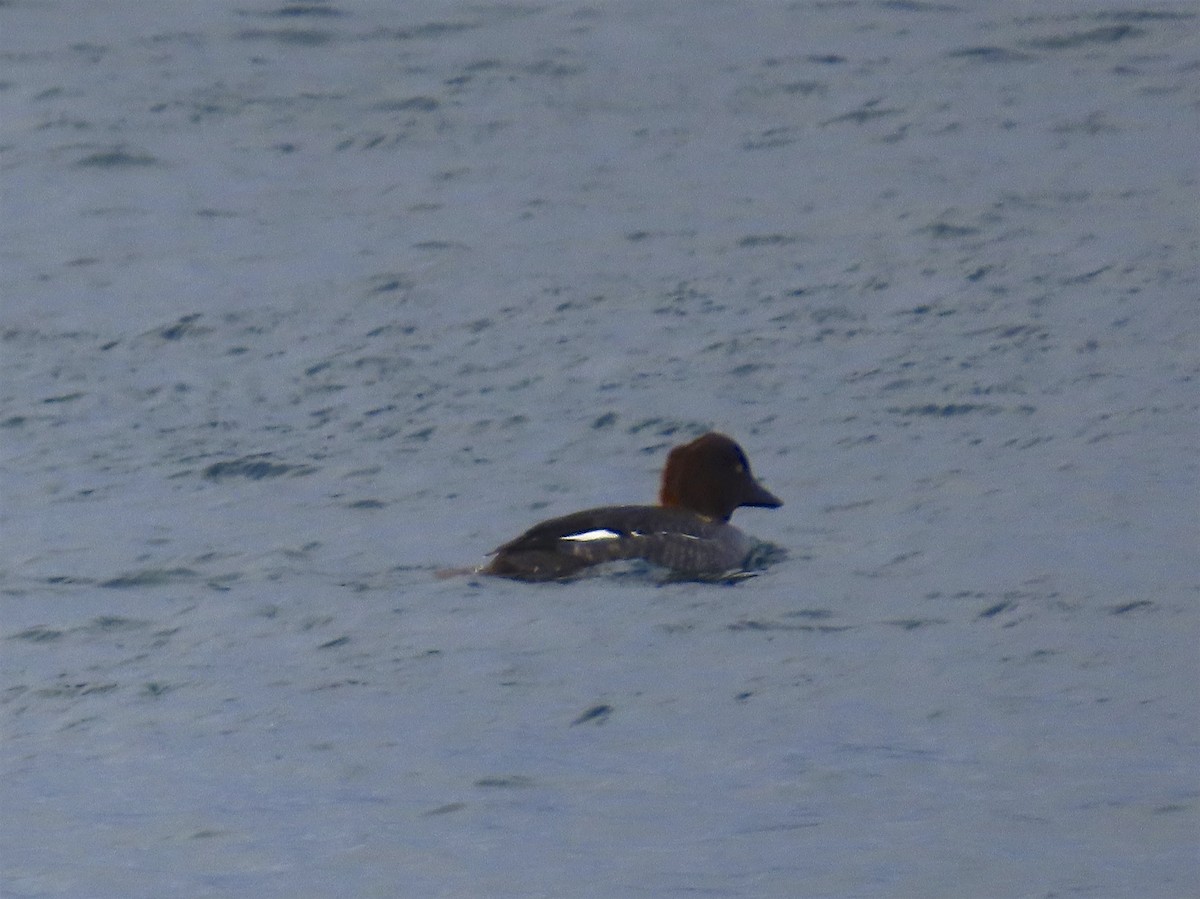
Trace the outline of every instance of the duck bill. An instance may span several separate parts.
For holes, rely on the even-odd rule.
[[[752,484],[747,496],[741,502],[741,506],[773,508],[777,508],[782,505],[782,501],[755,481]]]

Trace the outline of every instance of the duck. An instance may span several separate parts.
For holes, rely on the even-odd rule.
[[[739,507],[779,508],[783,502],[755,479],[745,452],[731,437],[711,431],[670,450],[661,476],[658,505],[619,505],[594,508],[543,521],[492,551],[490,561],[477,570],[483,574],[524,581],[568,580],[604,563],[625,560],[644,560],[677,576],[699,578],[737,572],[743,569],[757,542],[730,523],[731,514]]]

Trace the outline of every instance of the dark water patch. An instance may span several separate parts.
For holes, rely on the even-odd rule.
[[[823,506],[820,510],[822,514],[830,514],[849,511],[855,511],[873,505],[876,501],[872,499],[863,500]]]
[[[308,692],[322,692],[340,689],[346,687],[368,686],[370,682],[359,679],[349,678],[343,680],[321,684],[311,688]],[[332,748],[326,746],[326,744],[321,744],[318,748]]]
[[[953,4],[933,3],[920,0],[881,0],[879,5],[886,9],[904,12],[938,12],[943,13],[950,12],[955,13],[963,11],[961,7]]]
[[[583,712],[571,722],[571,726],[575,726],[581,724],[591,722],[598,724],[602,724],[613,711],[613,706],[606,704],[598,704],[587,709]]]
[[[1139,610],[1150,610],[1154,608],[1154,603],[1148,600],[1138,600],[1110,607],[1108,611],[1112,615],[1122,615]]]
[[[7,704],[22,697],[31,690],[30,686],[22,684],[15,684],[4,689],[3,694],[0,694],[0,705]],[[18,712],[22,712],[29,706],[24,706]]]
[[[422,817],[430,817],[453,813],[467,808],[466,803],[458,802],[453,802],[429,810],[422,813]]]
[[[327,5],[314,3],[292,4],[267,13],[269,17],[284,18],[299,18],[303,17],[324,18],[340,17],[347,14],[342,11],[331,7]]]
[[[367,384],[375,384],[382,380],[389,380],[397,373],[410,368],[414,365],[413,360],[406,356],[398,356],[393,353],[385,355],[366,355],[353,359],[347,367],[351,370],[364,371],[368,373]]]
[[[1192,804],[1170,803],[1155,807],[1151,811],[1152,814],[1172,814],[1180,812],[1190,811],[1195,806]]]
[[[838,751],[858,756],[880,757],[888,759],[895,759],[909,761],[913,760],[926,762],[937,759],[939,755],[939,750],[891,744],[842,743],[837,747]]]
[[[666,623],[658,625],[659,629],[668,634],[688,634],[697,630],[697,624],[692,621],[682,621],[673,623]]]
[[[991,404],[959,403],[939,404],[930,403],[905,407],[893,407],[888,409],[888,413],[908,416],[949,417],[974,413],[997,414],[1004,411],[1003,407]]]
[[[977,615],[977,619],[986,619],[995,617],[1006,611],[1015,609],[1017,604],[1009,601],[1001,601],[990,606],[983,610]]]
[[[393,335],[408,336],[413,334],[418,330],[416,325],[393,322],[369,329],[364,336],[371,338],[387,335]],[[380,285],[383,289],[375,292],[389,292],[404,286],[411,286],[411,282],[406,283],[394,281],[389,281],[384,285]],[[428,345],[422,345],[422,348],[428,349]]]
[[[478,23],[461,21],[435,21],[407,28],[381,28],[374,31],[370,36],[371,38],[398,41],[407,41],[421,39],[436,39],[460,33],[481,27]]]
[[[458,242],[443,240],[428,240],[415,243],[412,245],[413,249],[435,251],[458,250],[466,250],[471,248],[468,245]]]
[[[15,640],[23,640],[34,643],[46,643],[55,641],[61,638],[65,632],[60,630],[43,626],[35,626],[8,636],[6,639]]]
[[[273,41],[285,46],[318,47],[332,43],[336,37],[335,33],[327,30],[316,29],[283,28],[281,29],[245,29],[237,33],[237,39],[248,41]]]
[[[938,239],[949,239],[967,237],[979,234],[981,229],[969,226],[956,225],[938,221],[930,224],[918,230]]]
[[[872,433],[859,436],[853,436],[840,438],[836,441],[836,445],[846,447],[853,447],[873,444],[878,442],[880,438],[877,434]]]
[[[149,622],[138,619],[131,619],[120,616],[98,616],[81,629],[88,633],[109,633],[143,629],[149,626]]]
[[[1087,283],[1102,274],[1112,269],[1114,265],[1106,265],[1097,269],[1077,275],[1070,276],[1060,279],[1059,283],[1065,286],[1081,284]]]
[[[1043,662],[1062,654],[1060,650],[1054,649],[1039,649],[1025,655],[1023,662]]]
[[[753,137],[743,140],[742,149],[749,151],[773,149],[787,146],[793,144],[797,139],[794,129],[786,127],[779,127],[766,130]]]
[[[699,436],[709,429],[705,425],[692,422],[684,422],[654,417],[636,422],[626,427],[626,432],[631,435],[639,435],[646,431],[650,431],[654,436],[665,437],[672,437],[682,433],[693,436]],[[655,452],[652,448],[646,451]]]
[[[1034,58],[1028,54],[998,46],[974,46],[951,51],[946,55],[950,58],[965,59],[985,63],[1007,63],[1027,61]]]
[[[865,317],[845,306],[818,306],[809,311],[809,317],[814,324],[828,324],[836,322],[862,322]]]
[[[63,725],[61,731],[68,731],[76,729],[85,729],[100,720],[99,716],[91,715],[77,718]]]
[[[74,393],[59,395],[46,398],[40,401],[44,404],[54,404],[70,402],[83,397],[85,394],[81,392],[74,392]]]
[[[371,294],[380,294],[406,290],[410,290],[413,286],[414,282],[406,276],[398,275],[383,275],[372,279],[374,283],[370,289]],[[383,331],[394,326],[382,326],[384,327],[368,333],[368,336],[374,336],[378,332]],[[401,329],[403,333],[412,333],[416,330],[414,326],[407,326]]]
[[[528,75],[558,78],[568,77],[582,74],[587,70],[583,65],[547,59],[536,62],[523,68]]]
[[[308,632],[329,626],[333,623],[334,619],[331,615],[313,615],[307,617],[301,621],[298,628],[300,632]],[[313,543],[305,546],[299,551],[291,551],[287,554],[294,558],[302,558],[307,556],[309,550],[317,547],[321,544]]]
[[[626,233],[625,239],[631,242],[640,242],[654,236],[662,236],[662,234],[655,234],[651,232],[642,230]]]
[[[1084,31],[1027,40],[1024,45],[1039,49],[1050,50],[1075,49],[1084,46],[1115,43],[1120,41],[1144,36],[1147,32],[1143,29],[1127,24],[1107,26]]]
[[[768,97],[781,94],[787,96],[808,96],[813,94],[825,92],[828,88],[828,82],[812,80],[800,80],[796,81],[776,83],[768,86],[749,88],[738,93],[750,98],[763,97]]]
[[[847,123],[862,125],[874,120],[900,114],[903,110],[896,108],[879,107],[875,104],[879,101],[872,101],[857,109],[831,118],[818,123],[823,127],[836,124]]]
[[[503,68],[504,64],[501,60],[493,58],[484,58],[472,62],[466,65],[465,70],[473,73],[489,71],[495,71]]]
[[[615,425],[618,418],[617,413],[609,411],[603,414],[594,419],[590,427],[595,430],[605,430]]]
[[[344,635],[339,637],[332,639],[318,645],[317,649],[321,650],[334,648],[348,644],[350,641],[350,637]]]
[[[511,774],[509,775],[497,775],[487,776],[477,779],[474,783],[475,787],[486,788],[500,788],[504,789],[527,788],[534,786],[534,781],[530,776]]]
[[[356,687],[369,686],[370,682],[365,680],[354,678],[346,678],[346,679],[320,684],[309,689],[308,692],[322,692],[339,689],[346,687]],[[314,744],[312,748],[320,750],[329,750],[335,748],[335,744],[329,743]]]
[[[239,459],[214,463],[202,470],[202,477],[210,480],[219,481],[231,478],[246,478],[252,480],[258,480],[286,476],[300,477],[313,474],[318,470],[316,466],[291,464],[271,461],[271,454],[264,453],[246,456]]]
[[[729,373],[734,376],[749,376],[761,371],[771,371],[776,367],[769,364],[749,363],[745,363],[736,366],[729,370]]]
[[[406,111],[427,112],[432,112],[440,108],[440,101],[432,97],[420,95],[406,98],[381,101],[372,105],[373,110],[387,112],[402,112]]]
[[[800,618],[812,620],[825,620],[833,617],[833,611],[826,609],[799,609],[784,613],[783,617],[788,618]]]
[[[1046,331],[1039,326],[1027,324],[1018,324],[1020,325],[999,326],[993,329],[986,329],[980,332],[968,332],[969,334],[978,333],[985,333],[989,330],[997,336],[1004,339],[1033,336],[1040,337],[1044,337],[1048,336]]]
[[[1054,128],[1052,133],[1061,134],[1070,134],[1079,133],[1089,135],[1120,133],[1122,129],[1108,122],[1102,112],[1094,112],[1081,120],[1070,121]]]
[[[70,45],[71,51],[82,55],[92,64],[98,63],[106,55],[111,52],[111,48],[109,47],[88,42],[79,42]]]
[[[1093,18],[1100,20],[1127,22],[1132,21],[1182,21],[1191,20],[1197,18],[1197,13],[1153,10],[1115,10],[1096,13]]]
[[[906,631],[910,631],[936,625],[943,625],[947,623],[945,619],[939,619],[908,618],[904,619],[896,619],[883,622],[884,624],[902,629]]]
[[[61,576],[51,576],[44,579],[46,584],[58,586],[63,585],[69,586],[74,585],[90,585],[95,583],[95,579],[73,576],[69,576],[63,575]]]
[[[493,774],[489,777],[481,778],[475,781],[475,786],[483,787],[487,790],[523,790],[534,785],[534,779],[522,774]]]
[[[104,683],[80,682],[78,683],[64,683],[36,690],[35,695],[47,698],[73,698],[94,695],[103,695],[118,690],[118,684],[112,682]]]
[[[817,817],[812,821],[789,822],[740,828],[735,832],[741,835],[747,835],[777,833],[785,833],[808,829],[816,828],[824,826],[823,821]]]
[[[933,314],[938,317],[947,317],[955,314],[957,310],[940,308],[936,306],[928,304],[922,304],[907,310],[902,310],[896,313],[896,315],[909,315],[920,316]]]
[[[162,586],[177,582],[191,580],[197,577],[198,573],[191,569],[185,568],[173,568],[171,569],[148,569],[123,575],[104,581],[100,582],[99,586],[111,589],[127,589]]]
[[[185,337],[194,337],[210,333],[212,329],[198,324],[202,314],[194,313],[183,316],[174,323],[161,329],[157,333],[163,340],[179,340]]]
[[[346,507],[350,509],[375,510],[385,508],[387,504],[379,500],[373,499],[364,499],[348,503]]]
[[[22,426],[28,421],[27,417],[19,415],[15,415],[0,421],[0,428],[14,428]]]
[[[800,80],[800,81],[787,82],[776,85],[774,90],[787,95],[795,95],[806,96],[820,92],[825,92],[828,88],[828,83],[823,81]]]
[[[795,236],[780,234],[767,234],[763,235],[749,235],[739,239],[736,244],[740,248],[774,247],[795,244],[798,240]]]
[[[402,133],[385,133],[374,132],[354,137],[347,138],[340,141],[334,146],[335,151],[344,151],[352,149],[367,150],[386,149],[401,145],[406,139],[406,135]]]
[[[1049,332],[1043,327],[1033,324],[1018,324],[1014,325],[1003,325],[963,332],[965,337],[988,336],[995,339],[1010,342],[1017,347],[1021,347],[1032,341],[1045,341],[1050,337]],[[989,349],[996,349],[995,345]]]
[[[729,630],[737,632],[791,632],[814,633],[838,633],[851,630],[851,626],[847,625],[809,624],[766,619],[757,619],[743,618],[727,626]]]
[[[1015,437],[1004,441],[1002,445],[1007,448],[1013,448],[1019,450],[1025,450],[1052,441],[1054,438],[1048,436],[1040,435],[1032,437]],[[1027,414],[1031,414],[1036,411],[1036,407],[1032,406],[1018,406],[1013,410]]]
[[[115,149],[91,154],[79,160],[74,164],[78,167],[101,168],[132,168],[153,166],[159,164],[159,160],[151,154],[131,152],[121,149]]]

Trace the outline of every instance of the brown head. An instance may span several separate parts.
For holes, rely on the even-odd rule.
[[[659,499],[661,506],[689,509],[707,517],[726,522],[737,507],[750,506],[773,508],[781,506],[782,502],[758,483],[753,476],[745,453],[730,437],[710,431],[689,443],[675,447],[669,452],[663,473]]]

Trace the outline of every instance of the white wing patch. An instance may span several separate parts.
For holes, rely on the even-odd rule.
[[[627,538],[632,537],[645,537],[650,536],[648,533],[635,529],[622,533],[605,528],[601,528],[579,533],[564,535],[559,539],[567,541],[580,542],[594,542]],[[701,540],[706,539],[696,535],[679,532],[674,533],[666,532],[660,536],[686,540]]]
[[[602,528],[574,534],[563,535],[560,539],[568,541],[587,542],[618,539],[621,535],[611,530]]]

